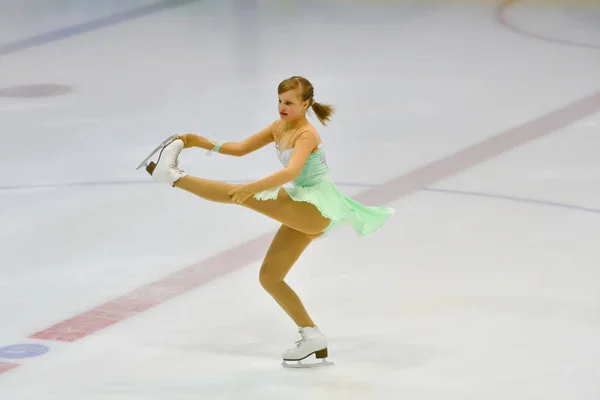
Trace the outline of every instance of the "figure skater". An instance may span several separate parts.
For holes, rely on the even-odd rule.
[[[299,329],[301,340],[282,354],[283,361],[300,361],[313,354],[322,361],[328,356],[327,340],[307,312],[298,296],[283,279],[310,243],[338,226],[348,224],[361,237],[367,236],[383,225],[390,215],[394,213],[393,208],[365,206],[342,194],[332,180],[326,160],[324,148],[319,133],[306,117],[307,112],[310,107],[324,127],[334,111],[334,107],[315,102],[313,85],[306,79],[296,75],[281,82],[278,87],[279,118],[262,130],[239,142],[218,141],[190,133],[174,137],[161,151],[157,163],[152,162],[145,167],[155,181],[184,190],[209,201],[228,204],[238,204],[267,216],[281,223],[261,266],[259,276],[260,284],[292,319]],[[191,176],[179,168],[178,157],[183,148],[197,147],[229,156],[244,156],[265,146],[275,141],[276,154],[283,166],[280,170],[262,179],[246,184],[233,184]],[[281,186],[290,182],[294,185],[290,188]]]

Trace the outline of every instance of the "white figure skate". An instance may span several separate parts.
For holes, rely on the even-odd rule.
[[[184,146],[184,142],[180,139],[173,140],[161,149],[157,162],[151,162],[146,166],[146,170],[158,183],[165,183],[173,186],[175,182],[187,175],[184,171],[178,168],[179,161],[178,157]],[[150,159],[148,157],[145,162]]]
[[[304,327],[299,328],[299,332],[302,337],[300,341],[296,342],[296,346],[285,351],[282,356],[283,359],[282,366],[290,368],[309,368],[334,365],[334,363],[327,361],[328,352],[326,339],[320,331],[318,327]],[[314,354],[317,360],[322,360],[318,363],[302,363],[301,361],[307,358]]]

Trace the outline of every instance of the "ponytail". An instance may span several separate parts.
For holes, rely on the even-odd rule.
[[[325,104],[317,103],[313,98],[311,107],[313,111],[321,123],[326,127],[326,121],[329,121],[332,114],[334,113],[335,109],[333,106]]]

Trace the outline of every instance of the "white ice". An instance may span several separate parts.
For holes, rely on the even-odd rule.
[[[71,344],[29,339],[29,335],[277,228],[279,224],[244,208],[211,203],[155,182],[135,167],[158,142],[172,133],[192,132],[227,140],[241,140],[277,118],[276,85],[290,75],[304,75],[315,84],[316,100],[338,107],[329,127],[320,129],[334,177],[348,195],[356,194],[600,91],[600,8],[588,2],[515,3],[502,15],[522,30],[549,38],[545,41],[511,31],[497,21],[497,1],[201,0],[128,21],[0,56],[0,347],[18,343],[43,343],[51,348],[44,356],[19,360],[1,359],[21,366],[0,375],[0,400],[232,399],[595,400],[600,399],[600,208],[600,113],[595,113],[554,132],[387,204],[398,211],[374,236],[360,240],[347,228],[311,245],[287,279],[328,338],[332,368],[291,370],[280,367],[280,354],[298,339],[295,325],[258,284],[259,261]],[[0,45],[148,5],[153,1],[93,1],[24,0],[0,3]],[[190,150],[182,154],[183,169],[199,176],[237,182],[261,178],[280,167],[272,146],[240,159]],[[1,89],[31,83],[64,84],[74,90],[62,96],[43,98],[3,98]]]

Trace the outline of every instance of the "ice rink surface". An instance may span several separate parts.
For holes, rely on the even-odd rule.
[[[0,400],[375,399],[446,400],[600,400],[600,88],[600,3],[589,1],[453,1],[263,0],[95,1],[24,0],[0,2]],[[280,354],[298,339],[295,326],[258,284],[258,269],[278,223],[244,208],[212,203],[154,182],[137,165],[166,135],[189,132],[226,140],[241,140],[277,118],[277,83],[292,75],[304,75],[315,84],[315,100],[338,107],[327,129],[319,126],[332,172],[341,189],[368,205],[388,205],[398,211],[380,231],[362,240],[345,228],[313,243],[287,278],[327,337],[333,367],[297,370],[280,367]],[[239,183],[261,178],[280,168],[272,145],[246,157],[206,156],[200,148],[182,152],[181,165],[190,174]]]

